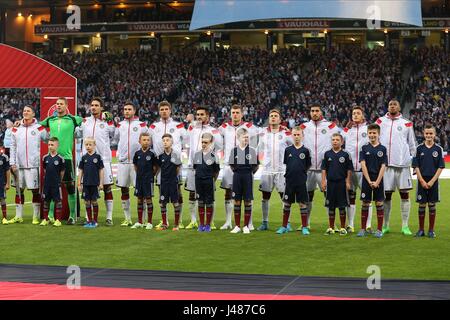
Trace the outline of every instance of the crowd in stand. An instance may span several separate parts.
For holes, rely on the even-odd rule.
[[[107,109],[117,117],[121,116],[120,111],[124,101],[131,101],[139,107],[139,117],[150,124],[158,117],[157,104],[164,99],[173,103],[175,119],[182,120],[199,105],[209,106],[212,112],[211,119],[214,125],[218,125],[229,118],[230,106],[234,103],[242,104],[245,119],[259,126],[265,125],[270,109],[276,107],[281,109],[288,128],[308,120],[307,107],[316,101],[323,106],[325,117],[343,127],[348,122],[353,104],[361,105],[366,111],[367,121],[373,121],[386,112],[387,102],[394,97],[400,98],[403,91],[409,89],[415,92],[416,105],[410,117],[414,122],[417,136],[421,139],[421,130],[426,122],[433,122],[440,130],[438,134],[439,141],[446,151],[448,147],[447,137],[450,130],[448,118],[449,95],[448,88],[448,70],[449,54],[438,48],[422,49],[409,53],[379,49],[347,49],[323,51],[298,48],[279,50],[275,53],[255,48],[211,51],[193,49],[177,52],[159,53],[144,51],[130,51],[103,54],[93,53],[54,55],[44,57],[78,78],[78,109],[81,116],[88,114],[90,100],[97,95],[105,100]],[[0,91],[0,108],[2,117],[14,119],[18,117],[16,108],[19,104],[38,103],[31,90],[25,93],[18,91],[11,96]],[[402,72],[405,62],[412,57],[418,67],[406,89],[402,81]]]
[[[448,136],[450,133],[449,108],[450,104],[450,80],[449,55],[445,53],[442,49],[434,47],[435,48],[421,48],[415,55],[415,64],[418,70],[410,80],[410,84],[415,94],[415,105],[411,112],[410,119],[414,122],[415,132],[419,142],[423,141],[423,136],[422,131],[425,124],[429,123],[434,125],[439,129],[437,137],[437,141],[445,150],[449,150],[449,145]]]

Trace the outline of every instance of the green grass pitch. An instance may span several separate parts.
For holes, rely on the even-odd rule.
[[[273,193],[270,205],[270,231],[236,235],[217,230],[207,234],[191,230],[170,231],[134,230],[119,225],[123,218],[120,202],[120,191],[114,190],[114,227],[104,227],[105,214],[103,200],[100,198],[100,228],[87,230],[80,226],[44,227],[31,225],[31,204],[25,205],[25,223],[18,225],[0,225],[0,233],[3,243],[0,256],[0,263],[52,265],[78,265],[82,267],[112,268],[260,274],[275,274],[313,276],[367,277],[367,266],[378,265],[384,278],[407,279],[450,279],[450,201],[446,194],[450,188],[450,180],[441,180],[441,203],[437,205],[436,239],[407,237],[400,234],[401,220],[399,208],[400,199],[398,193],[394,195],[391,222],[391,233],[381,238],[357,238],[355,234],[346,236],[323,236],[327,226],[327,217],[322,194],[316,191],[312,216],[312,232],[310,236],[302,236],[298,231],[279,236],[274,232],[281,223],[282,209],[278,194]],[[215,220],[216,226],[220,227],[224,223],[223,190],[217,187],[217,212]],[[255,181],[254,226],[258,226],[261,220],[260,194]],[[410,224],[411,229],[414,233],[418,227],[417,204],[412,200]],[[299,207],[294,204],[291,217],[293,227],[298,227],[300,220]],[[183,221],[186,226],[189,221],[188,206],[185,202],[183,210]],[[360,206],[357,202],[356,228],[360,226]],[[160,220],[160,210],[155,208],[154,223]],[[135,200],[132,199],[132,218],[136,220]],[[10,189],[8,193],[8,203],[13,204],[13,193]],[[14,205],[9,205],[8,216],[13,217]],[[173,224],[173,211],[170,206],[170,223]],[[31,194],[26,192],[26,201],[30,201]],[[374,215],[372,226],[377,222]],[[188,198],[185,192],[184,199]]]

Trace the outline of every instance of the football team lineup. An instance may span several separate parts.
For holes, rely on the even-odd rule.
[[[167,230],[172,224],[172,230],[191,229],[206,233],[219,228],[234,233],[269,230],[269,206],[272,193],[278,193],[271,200],[281,202],[282,224],[275,232],[281,235],[293,230],[290,222],[292,205],[299,204],[301,223],[297,230],[306,236],[311,232],[311,212],[324,207],[313,201],[317,189],[323,192],[328,219],[325,235],[355,233],[355,224],[359,227],[358,237],[374,236],[380,238],[389,233],[393,194],[397,189],[400,196],[401,230],[402,235],[412,235],[409,225],[411,206],[410,191],[414,188],[411,172],[412,167],[417,177],[416,200],[419,224],[415,237],[436,237],[435,229],[436,203],[440,202],[438,179],[445,166],[443,149],[434,142],[436,131],[430,124],[424,128],[424,143],[417,145],[412,122],[402,117],[400,103],[394,99],[389,102],[387,114],[372,124],[366,122],[363,108],[356,106],[352,108],[352,121],[343,129],[324,119],[320,105],[310,105],[310,121],[290,129],[281,126],[281,112],[276,109],[269,111],[268,127],[259,128],[243,120],[242,106],[236,105],[231,106],[231,120],[216,128],[209,125],[209,110],[205,107],[197,107],[195,117],[188,115],[188,127],[171,119],[172,106],[165,100],[158,105],[160,120],[148,126],[135,116],[137,107],[130,102],[123,106],[124,120],[115,123],[104,110],[104,102],[99,98],[93,98],[90,107],[91,116],[84,118],[68,115],[66,98],[58,98],[56,104],[56,114],[39,123],[35,118],[35,110],[30,106],[23,107],[23,119],[14,125],[9,159],[1,159],[7,189],[11,188],[7,174],[11,173],[16,189],[16,215],[8,220],[6,216],[6,202],[3,198],[3,224],[23,223],[24,189],[33,192],[33,213],[32,224],[61,226],[63,215],[61,185],[66,187],[70,214],[66,224],[75,224],[77,217],[76,204],[76,187],[85,203],[86,215],[85,228],[96,228],[98,224],[100,190],[104,192],[107,226],[113,226],[114,197],[111,144],[118,141],[116,186],[120,188],[120,196],[124,219],[120,225],[124,227],[153,229],[155,184],[158,190],[157,201],[162,220],[155,226],[155,230]],[[260,168],[260,182],[262,221],[256,229],[253,225],[254,197],[254,175]],[[39,192],[40,140],[48,142],[49,154],[42,160],[44,176],[41,199]],[[72,157],[73,144],[76,138],[83,140],[83,155],[75,170]],[[216,227],[217,204],[223,200],[225,223]],[[188,149],[185,182],[181,177],[181,153]],[[216,183],[220,170],[222,175],[220,186],[224,191],[223,199],[215,196]],[[189,224],[183,225],[183,198],[188,200]],[[134,187],[137,211],[131,209],[130,186]],[[174,208],[174,222],[169,224],[167,212],[169,202]],[[376,209],[374,216],[376,226],[372,227],[372,203]],[[425,233],[425,214],[428,206],[428,229]],[[131,212],[137,212],[137,222],[133,223]],[[39,220],[41,202],[43,206],[43,217]],[[244,202],[244,220],[240,221]],[[355,222],[355,216],[360,216],[360,224]],[[356,208],[357,201],[361,201],[361,208]],[[360,188],[359,199],[355,193]],[[218,164],[223,160],[223,168]]]

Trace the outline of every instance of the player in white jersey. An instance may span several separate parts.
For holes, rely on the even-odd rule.
[[[307,180],[307,189],[309,198],[308,209],[308,229],[310,225],[310,217],[312,209],[312,204],[314,196],[314,192],[317,186],[321,191],[322,176],[321,165],[325,152],[332,148],[331,142],[333,133],[339,133],[339,130],[335,123],[329,121],[323,118],[321,106],[317,104],[313,104],[310,109],[310,113],[311,121],[301,124],[301,127],[304,133],[304,138],[303,145],[311,151],[311,159],[312,165],[308,171]],[[301,226],[296,230],[300,232],[302,228]]]
[[[132,102],[126,102],[123,108],[124,119],[116,125],[114,141],[118,142],[117,156],[118,160],[116,185],[121,188],[121,194],[122,208],[124,212],[125,219],[121,224],[121,226],[132,226],[130,207],[129,187],[131,185],[135,186],[136,175],[133,162],[134,155],[141,147],[139,140],[141,133],[147,133],[148,129],[147,125],[136,117],[136,108]],[[152,206],[146,210],[153,210]]]
[[[239,144],[237,136],[237,130],[244,128],[248,131],[250,147],[257,148],[258,128],[251,123],[243,121],[242,107],[236,104],[231,107],[231,121],[225,123],[218,128],[223,138],[224,152],[224,164],[221,184],[221,188],[225,189],[225,203],[226,223],[219,229],[224,230],[232,228],[231,222],[231,218],[233,210],[232,190],[233,172],[228,163],[229,157],[232,150]],[[254,230],[252,220],[250,220],[249,227],[250,230]]]
[[[256,230],[263,231],[268,230],[269,212],[269,201],[273,190],[275,187],[282,200],[285,189],[285,183],[284,172],[285,174],[284,155],[285,149],[289,146],[293,144],[291,132],[286,128],[281,125],[281,115],[280,111],[276,109],[272,109],[269,113],[269,126],[261,129],[258,135],[258,154],[263,157],[261,160],[263,168],[259,189],[262,193],[262,223]]]
[[[342,134],[344,139],[345,149],[350,155],[354,166],[354,171],[352,171],[351,184],[351,188],[349,191],[349,201],[350,205],[347,212],[348,222],[347,233],[354,233],[354,220],[356,209],[356,192],[357,188],[361,189],[361,185],[363,177],[361,165],[359,161],[359,154],[363,145],[369,143],[367,129],[367,124],[365,120],[364,112],[361,106],[355,106],[352,110],[352,119],[343,130]],[[366,227],[366,230],[370,232],[371,228],[372,207],[370,205]]]
[[[412,157],[416,155],[417,144],[414,132],[413,123],[402,116],[400,112],[400,102],[394,99],[388,103],[388,113],[384,116],[379,118],[376,122],[381,128],[380,139],[380,143],[386,147],[388,158],[388,165],[383,178],[384,182],[385,197],[384,206],[384,224],[382,232],[384,234],[389,232],[389,222],[391,210],[392,193],[397,189],[399,189],[401,201],[402,233],[406,235],[413,235],[408,226],[411,205],[409,197],[409,192],[413,187],[411,173],[410,169],[412,161]]]
[[[171,118],[171,113],[172,109],[171,104],[167,101],[161,101],[158,105],[160,120],[150,125],[149,130],[152,141],[152,147],[156,155],[157,156],[161,155],[164,151],[162,135],[167,134],[171,134],[173,143],[172,147],[180,156],[182,153],[183,145],[187,139],[187,132],[183,123],[175,121]],[[179,230],[184,228],[182,221],[182,207],[183,201],[181,187],[179,191],[180,198],[179,199],[180,207]],[[160,186],[160,176],[161,172],[159,172],[157,178],[157,185]],[[182,184],[181,173],[178,180],[180,185]],[[156,227],[162,227],[162,220]]]
[[[91,116],[84,118],[80,129],[83,139],[89,137],[94,137],[96,144],[96,152],[102,157],[104,165],[104,177],[103,181],[104,183],[103,187],[106,211],[106,226],[113,226],[112,213],[113,215],[113,196],[112,192],[113,178],[111,162],[112,162],[111,141],[114,137],[115,131],[115,127],[113,121],[109,119],[104,119],[104,102],[99,98],[93,98],[90,107]],[[83,155],[86,151],[83,143]]]
[[[18,127],[12,128],[12,143],[10,151],[10,163],[11,169],[14,174],[16,182],[16,216],[7,222],[10,223],[23,223],[24,188],[26,188],[32,192],[33,219],[32,224],[36,225],[40,223],[40,205],[41,199],[39,191],[39,185],[40,177],[39,173],[40,163],[40,149],[41,141],[47,140],[48,134],[44,127],[39,124],[35,117],[34,109],[30,106],[23,107],[23,119]]]
[[[185,188],[189,193],[189,209],[191,216],[191,220],[186,229],[197,229],[198,225],[196,217],[197,216],[195,184],[195,171],[193,167],[195,153],[202,149],[202,145],[201,142],[203,133],[210,133],[213,137],[213,143],[210,149],[216,152],[222,149],[223,145],[223,140],[219,130],[209,125],[209,108],[200,106],[196,110],[196,121],[193,121],[189,126],[187,132],[187,145],[189,150],[187,176],[186,177]],[[213,221],[211,221],[211,229],[215,229]]]

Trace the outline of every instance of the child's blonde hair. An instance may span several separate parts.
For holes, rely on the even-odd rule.
[[[84,140],[84,144],[88,143],[89,142],[94,143],[92,144],[96,145],[96,142],[94,138],[92,137],[86,137]]]

